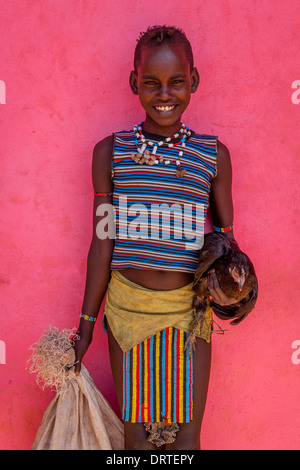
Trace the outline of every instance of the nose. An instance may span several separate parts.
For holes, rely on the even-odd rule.
[[[158,97],[162,100],[167,101],[169,99],[170,95],[170,90],[168,85],[166,84],[161,84],[160,88],[159,86]]]

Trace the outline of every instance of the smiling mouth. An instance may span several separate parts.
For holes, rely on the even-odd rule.
[[[175,105],[171,105],[167,106],[154,106],[155,109],[160,112],[168,112],[172,111],[175,107]]]

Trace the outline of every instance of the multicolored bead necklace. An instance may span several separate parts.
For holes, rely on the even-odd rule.
[[[171,163],[172,160],[166,159],[162,156],[157,155],[157,151],[159,147],[166,145],[170,148],[180,145],[184,148],[187,137],[191,135],[189,128],[182,123],[179,132],[175,134],[171,137],[168,137],[163,140],[158,142],[154,142],[144,136],[142,132],[142,127],[144,123],[134,126],[134,131],[136,136],[135,143],[138,153],[132,153],[131,158],[137,163],[141,164],[145,163],[151,165],[162,163],[167,165]],[[176,159],[176,163],[177,167],[176,176],[183,176],[186,174],[186,170],[181,167],[180,159],[183,154],[183,150],[180,150]],[[177,142],[172,142],[177,139],[182,135],[181,139]],[[151,147],[151,151],[147,149],[148,146]]]

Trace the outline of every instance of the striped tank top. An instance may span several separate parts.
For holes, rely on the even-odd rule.
[[[194,273],[198,263],[199,251],[203,244],[205,220],[208,206],[211,183],[217,172],[217,137],[193,133],[186,141],[184,148],[179,145],[173,148],[163,146],[159,147],[158,156],[163,156],[170,164],[161,163],[150,165],[136,163],[131,157],[131,153],[137,153],[134,130],[115,133],[112,166],[112,177],[114,185],[113,198],[116,225],[115,242],[111,266],[112,270],[132,268],[190,272]],[[184,151],[180,159],[182,169],[186,170],[185,176],[176,176],[176,161],[180,150]],[[156,141],[151,134],[151,141]]]

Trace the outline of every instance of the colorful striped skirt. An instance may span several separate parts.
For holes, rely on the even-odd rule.
[[[149,423],[179,423],[190,422],[193,417],[193,351],[191,347],[184,348],[186,340],[190,331],[190,324],[194,317],[194,310],[192,305],[195,294],[191,284],[171,291],[164,291],[152,290],[136,284],[125,278],[119,271],[113,271],[107,292],[104,311],[105,317],[115,338],[123,352],[123,406],[122,413],[124,421]],[[205,315],[205,321],[196,333],[197,337],[203,338],[206,342],[210,342],[212,323],[212,313],[210,305]]]
[[[189,353],[189,346],[184,352],[184,346],[188,333],[173,327],[169,327],[140,343],[130,350],[123,353],[123,411],[122,416],[125,421],[138,422],[163,422],[170,423],[175,422],[180,423],[192,421],[193,403],[193,352]]]

